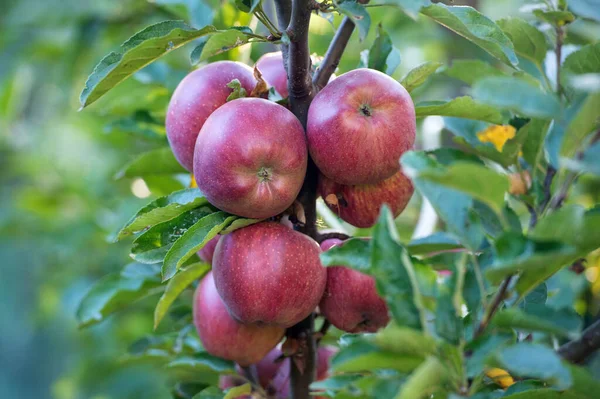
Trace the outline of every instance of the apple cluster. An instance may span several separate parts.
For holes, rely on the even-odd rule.
[[[373,226],[383,204],[388,204],[395,217],[403,210],[413,193],[413,185],[400,169],[399,157],[413,147],[415,136],[415,110],[410,96],[401,84],[383,73],[369,69],[357,69],[335,78],[315,96],[309,108],[306,131],[294,114],[284,106],[260,97],[245,97],[228,100],[232,91],[230,82],[237,80],[246,93],[255,93],[255,88],[266,83],[284,98],[288,96],[287,75],[279,52],[266,54],[257,61],[254,70],[240,62],[218,61],[193,71],[180,82],[169,104],[166,121],[167,136],[176,159],[193,174],[198,187],[211,204],[224,211],[243,217],[264,220],[213,239],[198,253],[201,258],[212,265],[212,271],[199,283],[194,300],[194,321],[205,349],[211,354],[237,362],[241,366],[273,362],[273,354],[288,328],[298,323],[317,309],[337,328],[352,333],[373,332],[389,323],[388,308],[378,293],[372,277],[342,266],[322,267],[319,254],[343,242],[331,238],[319,244],[311,238],[278,221],[280,215],[290,209],[303,186],[309,155],[319,169],[318,191],[328,206],[345,221],[358,227]],[[282,368],[263,364],[265,385],[273,384]],[[284,392],[283,384],[277,391]]]

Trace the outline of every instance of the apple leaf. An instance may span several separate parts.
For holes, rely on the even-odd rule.
[[[444,232],[437,232],[429,236],[415,239],[414,239],[408,243],[407,248],[412,255],[426,255],[441,251],[446,251],[464,248],[462,246],[455,238]]]
[[[119,232],[116,239],[119,240],[124,238],[137,232],[173,218],[188,210],[193,209],[209,203],[201,192],[196,188],[191,188],[178,191],[166,196],[158,198],[142,208],[133,216]]]
[[[598,177],[600,177],[600,164],[598,161],[600,158],[600,142],[596,142],[588,147],[582,154],[581,156],[576,159],[562,159],[561,163],[565,168],[578,173],[589,173]]]
[[[190,257],[200,249],[233,221],[238,217],[222,212],[215,212],[201,219],[184,233],[173,245],[166,254],[162,269],[162,276],[164,282],[173,277],[181,265]]]
[[[320,256],[323,266],[346,266],[363,272],[369,270],[370,266],[370,241],[358,238],[352,238],[343,242],[343,245],[337,245],[327,251],[323,252]]]
[[[439,62],[426,62],[412,69],[400,82],[409,93],[424,83],[430,75],[436,72],[443,64]]]
[[[512,111],[524,116],[542,119],[554,119],[561,111],[561,106],[556,96],[553,94],[546,93],[540,88],[523,79],[508,77],[491,77],[476,82],[473,88],[473,93],[474,97],[483,103]]]
[[[157,303],[154,314],[154,329],[156,329],[172,304],[183,291],[194,281],[203,277],[210,269],[210,265],[203,263],[194,263],[183,269],[172,278],[168,283],[163,294]]]
[[[504,72],[481,60],[454,60],[451,66],[444,70],[444,73],[449,76],[462,81],[472,86],[477,81],[487,77],[500,76],[508,76]]]
[[[470,379],[481,374],[485,367],[487,359],[501,349],[516,342],[516,334],[511,334],[504,332],[492,334],[486,334],[479,337],[468,343],[465,349],[472,354],[466,360],[466,374]]]
[[[211,57],[248,43],[249,37],[244,31],[236,29],[227,29],[229,30],[219,31],[211,35],[207,40],[203,42],[194,49],[191,55],[192,64],[195,65],[200,62],[204,61]]]
[[[429,0],[390,0],[385,4],[393,4],[399,6],[404,12],[406,14],[413,19],[416,19],[420,10],[425,6],[430,4],[432,2]]]
[[[159,272],[159,267],[156,265],[146,265],[133,263],[126,266],[121,273],[110,274],[97,281],[87,293],[81,301],[76,313],[76,317],[80,328],[89,326],[98,323],[111,314],[127,307],[137,300],[159,292],[162,290]]]
[[[165,147],[153,150],[152,150],[139,155],[133,160],[125,165],[115,176],[116,179],[127,177],[129,178],[142,176],[167,174],[188,173],[186,169],[181,166],[175,158],[170,147]]]
[[[504,120],[502,113],[496,107],[481,103],[467,96],[458,97],[448,101],[434,101],[420,102],[415,105],[416,117],[421,118],[432,115],[455,117],[484,121],[496,124],[502,124]]]
[[[568,5],[571,10],[581,17],[592,19],[600,22],[600,9],[599,5],[598,0],[569,0]]]
[[[449,377],[449,369],[435,357],[429,357],[414,371],[409,375],[394,399],[404,399],[425,398],[430,396],[445,385]]]
[[[447,6],[438,2],[422,9],[421,13],[431,18],[440,24],[471,41],[496,58],[510,66],[514,66],[518,64],[518,60],[514,51],[514,46],[510,40],[494,22],[473,8],[466,6]]]
[[[81,107],[83,108],[94,102],[112,88],[148,64],[171,51],[195,39],[215,32],[216,28],[210,25],[200,29],[195,29],[180,21],[163,21],[150,26],[137,33],[122,44],[120,49],[116,52],[112,52],[106,56],[98,63],[89,77],[80,96]]]
[[[539,379],[547,382],[553,385],[556,389],[563,390],[568,389],[572,384],[572,379],[568,368],[562,364],[561,358],[555,351],[542,345],[522,342],[502,349],[495,354],[492,366],[496,366],[506,370],[512,375]]]
[[[215,386],[209,386],[201,391],[195,395],[194,395],[192,399],[223,399],[224,395],[223,391],[217,387]]]
[[[394,47],[390,37],[379,23],[377,30],[377,36],[368,53],[368,67],[385,73],[391,75],[395,70],[398,67],[400,58],[392,56],[392,52],[398,52],[398,50]]]
[[[198,208],[187,211],[170,220],[157,224],[144,232],[134,240],[131,250],[131,257],[137,261],[143,263],[158,263],[163,261],[168,251],[172,246],[176,240],[180,238],[187,230],[201,219],[215,212],[214,208],[207,206],[203,206]]]
[[[565,25],[574,21],[575,17],[572,13],[567,11],[553,10],[534,9],[533,13],[537,18],[554,26],[555,27],[561,27]]]
[[[579,316],[572,310],[567,309],[555,310],[544,305],[532,305],[527,312],[514,308],[499,310],[492,320],[491,325],[497,328],[504,329],[516,329],[521,331],[536,332],[543,332],[556,335],[567,338],[576,338],[582,324]]]
[[[498,25],[502,30],[511,40],[514,46],[515,52],[521,56],[532,60],[539,68],[543,64],[547,51],[547,44],[543,33],[523,19],[517,18],[507,18],[497,21]]]
[[[237,8],[241,11],[245,13],[251,13],[260,5],[261,1],[262,0],[235,0],[235,4]]]
[[[359,38],[361,42],[365,39],[368,33],[370,28],[371,20],[370,16],[367,10],[363,5],[358,3],[359,2],[349,0],[338,4],[337,9],[340,13],[345,15],[352,20],[357,27],[359,32]]]
[[[358,339],[343,349],[331,359],[331,369],[337,372],[347,372],[347,373],[378,369],[390,369],[397,370],[401,372],[409,372],[413,370],[423,362],[423,356],[411,354],[400,355],[396,353],[388,351],[383,351],[375,344],[365,339]]]
[[[165,366],[166,371],[175,377],[180,381],[197,382],[202,382],[214,385],[218,383],[219,374],[235,374],[235,366],[233,362],[213,356],[206,352],[201,352],[191,356],[183,356],[172,361]]]
[[[223,235],[228,234],[238,229],[252,225],[260,222],[264,220],[265,219],[255,219],[240,218],[236,219],[219,233],[219,234]]]
[[[578,50],[569,54],[565,60],[562,67],[566,71],[573,74],[579,74],[600,73],[600,42],[596,43],[587,45],[582,47]]]
[[[250,383],[247,383],[242,385],[230,388],[227,390],[225,395],[222,399],[234,399],[238,398],[243,397],[246,395],[250,395],[252,391],[252,387]]]

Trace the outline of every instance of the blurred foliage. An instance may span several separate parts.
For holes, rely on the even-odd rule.
[[[75,316],[78,305],[95,281],[108,274],[118,275],[128,261],[129,243],[112,243],[117,233],[133,213],[150,200],[189,186],[189,175],[146,173],[139,179],[139,155],[165,147],[164,115],[171,92],[191,67],[189,59],[193,44],[148,66],[98,100],[85,112],[79,112],[78,94],[94,64],[141,28],[168,19],[183,19],[198,29],[211,22],[218,28],[247,25],[263,35],[267,30],[229,2],[215,0],[149,1],[5,0],[0,21],[0,250],[1,263],[0,294],[0,397],[70,399],[169,398],[172,385],[161,367],[170,356],[195,354],[200,348],[195,332],[188,329],[191,294],[188,289],[179,297],[157,330],[158,337],[152,336],[153,310],[159,298],[158,291],[100,324],[79,331]],[[428,78],[416,84],[411,94],[417,103],[487,92],[503,82],[489,78],[470,90],[476,78],[453,71],[453,59],[477,59],[491,64],[500,78],[510,71],[489,53],[422,16],[414,20],[395,7],[369,8],[372,21],[381,22],[382,29],[372,27],[362,43],[355,32],[340,65],[340,73],[365,64],[364,52],[375,42],[391,51],[385,58],[367,57],[367,65],[385,67],[399,81],[412,69],[426,62],[439,63],[426,71]],[[589,254],[583,274],[565,268],[546,281],[547,306],[557,309],[573,307],[587,326],[600,309],[600,253]],[[486,145],[476,144],[476,134],[491,124],[446,118],[442,142],[455,147],[457,142],[501,164],[511,162]],[[544,3],[524,5],[518,0],[468,2],[495,21],[514,15],[533,21],[532,9]],[[592,17],[578,19],[570,25],[563,50],[565,55],[600,39],[600,29]],[[555,65],[516,51],[521,65],[529,66],[523,84],[554,86]],[[588,208],[600,202],[600,182],[587,173],[578,180],[568,201]],[[311,51],[323,55],[335,30],[326,18],[313,17],[310,32]],[[395,221],[402,242],[409,242],[419,215],[422,198],[416,194],[407,210]],[[239,47],[210,59],[239,59],[249,64],[275,47],[267,42]],[[212,359],[171,364],[179,380],[223,366]],[[398,389],[396,374],[381,374],[382,379],[372,389],[383,397]],[[528,222],[527,208],[520,201],[510,199],[514,212],[505,218]],[[443,175],[421,173],[422,181],[447,181],[458,172],[447,167]],[[492,98],[478,97],[496,106],[505,106],[513,93],[505,90]],[[548,42],[555,39],[551,15],[538,27]],[[419,123],[419,136],[441,124],[439,116]],[[370,349],[406,337],[393,329]],[[465,302],[477,290],[474,277],[467,272]],[[442,269],[457,258],[440,256],[430,262]],[[440,104],[423,103],[422,115],[437,114]],[[498,366],[507,367],[513,354],[506,349],[497,360]],[[587,366],[600,379],[600,355]],[[536,159],[539,149],[523,147],[524,159]],[[394,246],[381,225],[377,231],[383,244]],[[454,230],[468,244],[475,246],[470,232]],[[573,1],[573,12],[585,12],[585,1]],[[429,360],[420,367],[435,371],[440,366]],[[453,341],[455,331],[439,331],[439,335]],[[540,172],[534,171],[534,190],[539,190]],[[390,57],[397,52],[402,60],[395,70],[389,67],[398,62]],[[432,296],[444,294],[424,290],[424,303]],[[264,4],[267,15],[274,15],[271,1]],[[344,336],[345,345],[365,346]],[[326,339],[332,342],[342,334],[335,331]],[[348,371],[352,365],[339,363],[336,367]],[[322,224],[335,227],[334,222],[323,217]],[[372,235],[370,230],[359,230],[355,235]],[[545,73],[550,82],[535,80]],[[522,349],[539,353],[534,345]],[[445,165],[443,153],[435,161]],[[586,168],[583,160],[572,168]],[[336,15],[332,24],[337,26],[341,18]],[[486,205],[497,205],[494,197]],[[503,147],[511,149],[511,139]],[[544,59],[553,60],[551,51]],[[453,180],[459,189],[463,182]]]

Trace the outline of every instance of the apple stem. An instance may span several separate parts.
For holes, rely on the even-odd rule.
[[[308,31],[313,3],[309,0],[275,0],[279,29],[289,37],[289,44],[281,45],[284,65],[287,72],[290,109],[306,129],[308,109],[318,87],[324,86],[335,70],[354,28],[352,21],[342,23],[324,58],[320,71],[311,78],[311,64],[308,40]],[[291,359],[290,388],[292,399],[310,399],[310,384],[314,381],[316,374],[316,346],[313,313],[302,321],[288,329],[286,334],[288,338],[298,340],[300,344],[300,352]],[[318,241],[316,199],[319,170],[309,156],[306,177],[297,200],[303,205],[306,221],[303,225],[297,225],[296,230]]]

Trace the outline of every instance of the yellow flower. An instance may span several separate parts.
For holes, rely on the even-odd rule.
[[[514,380],[510,374],[505,370],[498,368],[491,368],[486,370],[485,374],[501,387],[505,389],[514,384]]]
[[[510,125],[493,125],[481,131],[476,134],[478,139],[483,143],[492,143],[499,152],[501,152],[506,142],[510,139],[514,138],[516,133],[516,129]]]

